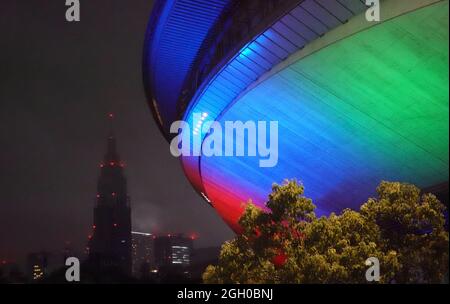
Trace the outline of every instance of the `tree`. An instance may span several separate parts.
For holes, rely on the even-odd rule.
[[[377,188],[378,198],[371,198],[361,206],[360,212],[347,209],[338,215],[333,213],[327,217],[316,217],[312,200],[304,196],[304,187],[293,179],[280,185],[274,184],[266,204],[267,210],[262,210],[249,201],[239,223],[243,231],[234,239],[223,244],[217,266],[208,266],[202,277],[205,283],[367,283],[365,276],[368,267],[364,262],[370,257],[376,257],[380,262],[380,283],[398,282],[441,282],[448,271],[448,233],[444,228],[444,206],[431,194],[421,195],[417,187],[407,184],[384,182]]]
[[[444,226],[445,222],[444,214],[445,208],[433,194],[420,195],[420,190],[413,185],[394,182],[382,182],[377,189],[379,199],[369,199],[361,208],[361,214],[370,222],[374,223],[379,227],[381,237],[384,241],[383,248],[388,248],[397,252],[400,268],[393,278],[396,282],[413,283],[437,283],[442,282],[444,275],[448,272],[449,236]]]

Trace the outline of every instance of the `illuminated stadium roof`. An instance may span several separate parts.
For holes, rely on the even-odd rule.
[[[155,100],[160,101],[159,114],[159,119],[170,123],[175,118],[176,106],[182,87],[183,82],[191,67],[209,31],[230,0],[161,0],[155,2],[147,33],[144,54],[144,72],[145,84]]]
[[[448,180],[448,1],[406,1],[394,0],[382,2],[381,9],[382,22],[370,23],[365,20],[363,1],[350,0],[344,1],[301,0],[238,48],[230,56],[226,56],[192,94],[188,107],[182,114],[182,118],[194,125],[193,113],[208,113],[207,121],[279,121],[279,163],[273,168],[260,168],[256,157],[183,157],[182,162],[186,174],[196,189],[204,195],[232,227],[237,229],[236,222],[242,211],[242,203],[250,198],[262,208],[273,183],[288,178],[297,178],[303,182],[307,196],[312,197],[321,215],[348,207],[356,208],[372,194],[381,180],[397,180],[414,183],[422,187],[433,185]],[[175,111],[175,101],[161,95],[155,99],[159,113]],[[181,117],[157,114],[175,120]],[[176,70],[167,69],[166,73],[177,74]],[[204,131],[202,139],[209,135]]]

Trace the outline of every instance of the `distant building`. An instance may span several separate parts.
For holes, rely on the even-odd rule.
[[[179,269],[183,269],[187,267],[191,264],[191,258],[193,247],[193,239],[180,234],[173,235],[161,236],[155,238],[154,248],[155,252],[155,264],[158,269],[164,268]]]
[[[154,250],[154,236],[149,233],[136,232],[132,232],[132,273],[134,277],[144,277],[150,273],[153,269],[155,265]]]
[[[110,135],[107,141],[107,150],[103,161],[100,165],[101,171],[98,181],[98,189],[96,197],[96,204],[94,208],[94,222],[92,227],[93,231],[90,237],[89,248],[89,262],[100,270],[114,268],[126,275],[131,275],[131,210],[129,202],[129,197],[127,193],[127,183],[124,173],[124,166],[116,150],[116,141],[113,135]]]
[[[30,280],[34,281],[38,281],[43,279],[49,275],[52,272],[62,265],[59,256],[45,251],[41,251],[43,252],[30,253],[27,258],[27,266],[26,275]]]

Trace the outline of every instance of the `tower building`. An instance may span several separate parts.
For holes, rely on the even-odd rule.
[[[124,173],[124,165],[117,152],[116,141],[113,132],[110,132],[107,142],[107,151],[100,166],[101,171],[98,180],[96,200],[94,211],[94,216],[93,231],[90,242],[89,255],[90,260],[100,269],[113,268],[120,270],[127,275],[131,275],[131,215],[130,200],[127,191],[127,182]],[[110,120],[114,116],[110,114]]]

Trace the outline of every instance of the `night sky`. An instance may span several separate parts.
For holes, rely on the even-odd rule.
[[[34,251],[62,249],[66,241],[70,241],[76,249],[84,248],[90,230],[100,162],[105,151],[109,126],[106,115],[109,111],[116,114],[115,129],[119,152],[126,165],[126,173],[131,198],[133,230],[160,233],[174,232],[199,233],[196,247],[215,246],[234,236],[214,210],[196,194],[184,175],[179,160],[170,155],[168,144],[160,133],[147,106],[143,87],[141,66],[144,35],[152,5],[152,0],[81,0],[81,21],[69,23],[65,20],[65,0],[47,0],[33,1],[1,0],[0,7],[0,258],[21,261],[27,253]]]

